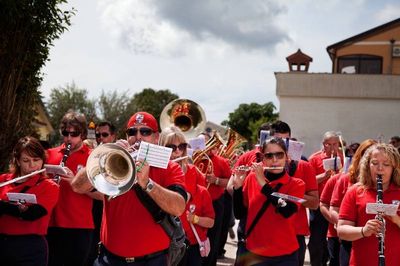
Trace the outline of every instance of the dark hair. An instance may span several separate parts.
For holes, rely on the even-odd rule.
[[[110,130],[110,133],[113,134],[116,132],[116,128],[111,122],[107,121],[102,121],[98,123],[97,128],[100,127],[108,126]]]
[[[272,135],[276,133],[282,133],[280,134],[289,133],[289,137],[291,135],[291,131],[290,126],[286,123],[282,121],[278,120],[273,123],[272,123],[271,127],[272,131]]]
[[[43,162],[44,163],[46,159],[46,155],[45,151],[43,147],[40,143],[40,141],[35,138],[30,136],[26,136],[19,139],[13,150],[11,162],[11,166],[12,172],[16,174],[16,175],[20,175],[21,174],[21,170],[19,164],[16,162],[20,159],[22,152],[24,152],[25,151],[29,156],[34,157],[41,158]]]
[[[79,130],[81,133],[81,137],[82,139],[86,139],[87,135],[87,124],[86,117],[82,114],[77,113],[73,111],[68,111],[63,117],[60,124],[60,129],[61,131],[65,130],[70,126],[74,127],[74,129]]]
[[[345,154],[348,158],[350,155],[350,150],[353,154],[356,152],[360,145],[359,143],[353,143],[349,145],[345,150]]]
[[[286,155],[287,153],[287,149],[285,141],[281,138],[277,137],[272,137],[264,142],[262,149],[263,153],[267,148],[267,146],[271,144],[275,144],[281,147],[285,153]]]

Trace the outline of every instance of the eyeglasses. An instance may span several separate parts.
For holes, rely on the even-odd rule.
[[[65,137],[69,137],[67,136],[76,137],[77,137],[82,133],[78,131],[68,131],[64,130],[60,133]]]
[[[101,132],[103,133],[97,133],[95,134],[96,138],[100,138],[101,137],[105,138],[109,136],[110,134],[106,132]]]
[[[188,144],[186,143],[181,143],[177,146],[178,145],[170,144],[164,146],[171,148],[174,153],[177,149],[178,149],[182,151],[183,151],[187,148]]]
[[[276,152],[274,153],[265,153],[264,155],[265,159],[269,159],[269,160],[274,158],[275,157],[277,159],[283,159],[285,157],[285,153],[283,152]]]
[[[149,128],[143,127],[139,129],[134,127],[133,127],[126,129],[126,134],[129,136],[136,136],[139,131],[142,136],[150,136],[153,132],[153,130]]]

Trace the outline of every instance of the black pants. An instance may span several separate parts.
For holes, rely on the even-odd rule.
[[[328,221],[322,215],[319,208],[316,210],[310,210],[310,237],[308,245],[310,256],[310,261],[312,266],[317,266],[326,265],[328,259],[327,240]]]
[[[215,214],[214,226],[208,230],[208,236],[210,240],[210,245],[211,249],[209,255],[205,260],[205,261],[204,265],[209,266],[215,266],[217,261],[217,254],[218,252],[221,233],[222,226],[222,222],[224,210],[224,197],[222,196],[218,199],[213,201],[213,206]]]
[[[100,240],[100,231],[102,218],[103,208],[103,201],[99,200],[93,200],[92,214],[95,227],[93,231],[92,242],[88,258],[86,265],[90,266],[93,265],[93,264],[95,260],[98,256],[98,247]]]
[[[199,245],[197,244],[195,245],[190,245],[186,251],[185,255],[182,259],[178,266],[201,266],[203,262],[204,258],[200,255]]]
[[[49,266],[84,266],[86,262],[88,257],[91,244],[93,229],[75,229],[65,228],[49,227],[48,232],[47,238],[49,245]]]
[[[329,237],[328,239],[328,243],[329,261],[329,265],[332,266],[339,266],[339,255],[340,247],[339,238],[337,237]]]
[[[44,236],[34,235],[22,235],[20,236],[0,235],[0,264],[10,266],[46,266],[48,257],[48,247],[46,239]]]
[[[350,241],[341,240],[340,245],[340,251],[339,255],[340,261],[340,266],[348,266],[349,264],[351,250],[352,246],[352,242]]]
[[[224,197],[224,213],[222,221],[221,232],[220,240],[219,245],[218,252],[218,256],[223,255],[224,255],[226,251],[225,250],[224,248],[227,241],[228,234],[229,230],[230,227],[234,226],[233,208],[232,210],[233,205],[232,196],[225,190],[223,197]],[[232,225],[232,221],[233,219],[233,223]]]
[[[298,254],[298,258],[299,266],[303,266],[304,264],[306,248],[305,237],[304,235],[297,235],[297,239],[299,246]]]

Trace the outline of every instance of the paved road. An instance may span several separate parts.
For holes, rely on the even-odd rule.
[[[235,259],[236,255],[237,244],[237,240],[236,236],[235,239],[231,239],[228,235],[228,239],[227,242],[225,246],[226,253],[225,254],[225,258],[223,259],[218,260],[217,265],[220,266],[230,266],[234,264]],[[305,261],[304,265],[310,265],[308,250],[306,253]],[[236,225],[234,228],[234,229],[236,233]]]

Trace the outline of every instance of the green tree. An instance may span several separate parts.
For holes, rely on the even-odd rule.
[[[25,135],[31,135],[35,133],[31,125],[34,120],[35,113],[33,109],[39,100],[40,94],[38,90],[42,80],[42,75],[40,71],[49,57],[49,50],[56,38],[57,40],[70,24],[70,19],[74,11],[62,11],[59,6],[67,1],[63,0],[51,0],[43,1],[25,0],[21,1],[3,0],[0,4],[0,89],[1,93],[0,104],[0,126],[2,130],[0,134],[0,171],[7,169],[9,155],[18,139]]]
[[[140,111],[145,111],[151,113],[159,122],[160,115],[164,107],[170,102],[176,99],[178,99],[178,95],[172,93],[168,90],[162,90],[156,91],[150,88],[145,88],[142,92],[134,94],[133,98],[128,105],[127,112],[129,114],[126,122],[133,113]]]
[[[106,93],[103,91],[97,103],[98,109],[100,113],[99,116],[101,121],[102,120],[108,121],[115,125],[115,126],[119,132],[117,135],[122,138],[124,137],[124,131],[125,125],[127,121],[132,114],[131,112],[127,110],[128,104],[131,100],[131,98],[127,97],[127,92],[119,94],[117,91]]]
[[[263,123],[275,121],[278,117],[278,113],[273,113],[276,108],[272,102],[261,105],[257,103],[244,104],[240,104],[238,108],[233,111],[235,112],[229,113],[229,119],[222,122],[222,124],[228,126],[240,134],[248,140],[250,145],[256,142],[258,137],[257,135],[259,126]]]
[[[59,125],[62,118],[67,111],[72,110],[81,113],[85,115],[88,121],[91,120],[95,121],[97,117],[95,109],[95,101],[88,99],[88,93],[86,89],[81,89],[77,87],[73,82],[71,85],[67,84],[65,88],[61,87],[57,88],[51,90],[49,102],[48,100],[47,105],[47,110],[50,117],[50,121],[52,125],[55,129],[59,129]],[[55,138],[51,141],[54,145],[59,139],[59,134],[56,134]]]

